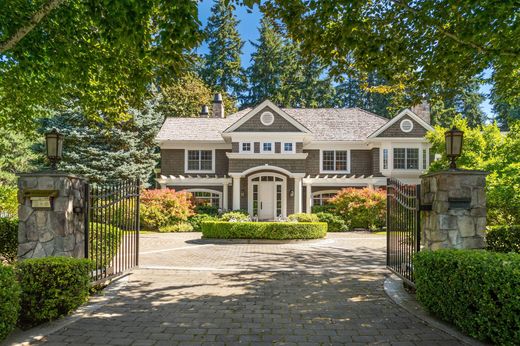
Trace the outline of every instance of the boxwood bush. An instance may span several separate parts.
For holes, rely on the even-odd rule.
[[[81,305],[87,300],[89,293],[91,263],[89,260],[64,257],[43,258],[27,259],[16,263],[16,272],[21,288],[21,310],[19,324],[22,328],[30,327],[56,318],[69,313]]]
[[[202,223],[202,232],[204,238],[241,239],[272,239],[276,240],[293,239],[315,239],[325,237],[327,232],[327,224],[317,222],[309,223],[301,222],[297,223],[285,222],[239,222],[207,221]]]
[[[507,254],[498,253],[481,250],[439,250],[419,252],[415,258],[414,265],[417,299],[427,309],[442,319],[455,325],[467,334],[479,339],[490,341],[494,344],[507,345],[520,345],[520,254],[511,253]]]
[[[10,263],[14,262],[17,256],[18,242],[18,220],[10,218],[0,218],[0,264],[3,260]]]
[[[0,342],[15,328],[20,308],[20,288],[12,267],[6,266],[0,264]]]
[[[319,222],[319,220],[318,216],[314,214],[300,213],[295,213],[297,214],[292,214],[288,216],[288,220],[290,221],[305,222]]]
[[[487,245],[489,250],[497,252],[513,252],[520,253],[520,225],[515,225],[511,226],[497,226],[489,227],[486,237]]]
[[[327,223],[328,227],[328,232],[340,232],[347,231],[347,227],[345,221],[341,218],[338,216],[334,214],[322,212],[320,212],[315,214],[320,222],[324,222]]]

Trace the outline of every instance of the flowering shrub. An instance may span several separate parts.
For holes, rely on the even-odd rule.
[[[192,201],[190,193],[184,191],[178,192],[174,190],[166,189],[159,189],[155,190],[146,190],[141,193],[140,220],[143,229],[157,231],[162,227],[187,221],[189,217],[194,214]]]
[[[222,220],[220,221],[236,221],[240,222],[247,221],[249,220],[249,216],[248,214],[241,211],[231,211],[221,215],[220,219]]]
[[[345,221],[347,228],[351,229],[355,228],[376,229],[385,225],[386,219],[386,192],[383,190],[375,190],[368,188],[359,189],[353,188],[347,188],[342,190],[328,202],[335,206],[336,214],[342,217]]]

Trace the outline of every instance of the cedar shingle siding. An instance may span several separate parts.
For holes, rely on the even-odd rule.
[[[184,157],[185,153],[185,149],[161,149],[161,175],[182,175],[186,174],[185,169],[185,159]],[[228,159],[225,152],[229,152],[229,150],[223,149],[215,149],[215,174],[220,176],[224,175],[228,173]]]
[[[267,107],[261,111],[243,124],[234,131],[236,132],[301,132],[301,131],[284,118],[279,115],[268,107]],[[274,123],[268,126],[263,125],[260,119],[261,115],[264,111],[269,111],[273,113],[274,117]]]
[[[350,162],[351,167],[350,168],[350,173],[357,175],[370,175],[372,171],[372,154],[370,150],[350,150],[351,157]]]
[[[410,117],[406,115],[399,120],[376,137],[423,137],[427,133],[426,129]],[[412,131],[408,132],[403,132],[400,127],[401,122],[405,119],[408,119],[412,121],[413,125]]]

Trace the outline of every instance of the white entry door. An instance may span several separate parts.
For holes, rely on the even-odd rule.
[[[259,220],[272,220],[274,217],[274,209],[275,205],[274,201],[275,197],[275,186],[274,182],[268,181],[263,181],[258,183],[258,216]]]

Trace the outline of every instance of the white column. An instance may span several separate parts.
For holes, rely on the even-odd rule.
[[[310,214],[312,211],[312,205],[311,184],[306,184],[306,213]]]
[[[233,177],[233,210],[236,210],[240,209],[240,177]]]
[[[160,186],[161,189],[166,189],[167,187],[166,183],[161,183]]]
[[[230,185],[226,182],[224,183],[223,184],[223,194],[222,196],[223,200],[222,207],[224,211],[227,211],[228,209],[228,185]]]
[[[294,213],[301,213],[302,211],[302,178],[298,177],[294,177]]]
[[[369,183],[367,187],[370,189],[374,189],[374,185],[370,183]]]

